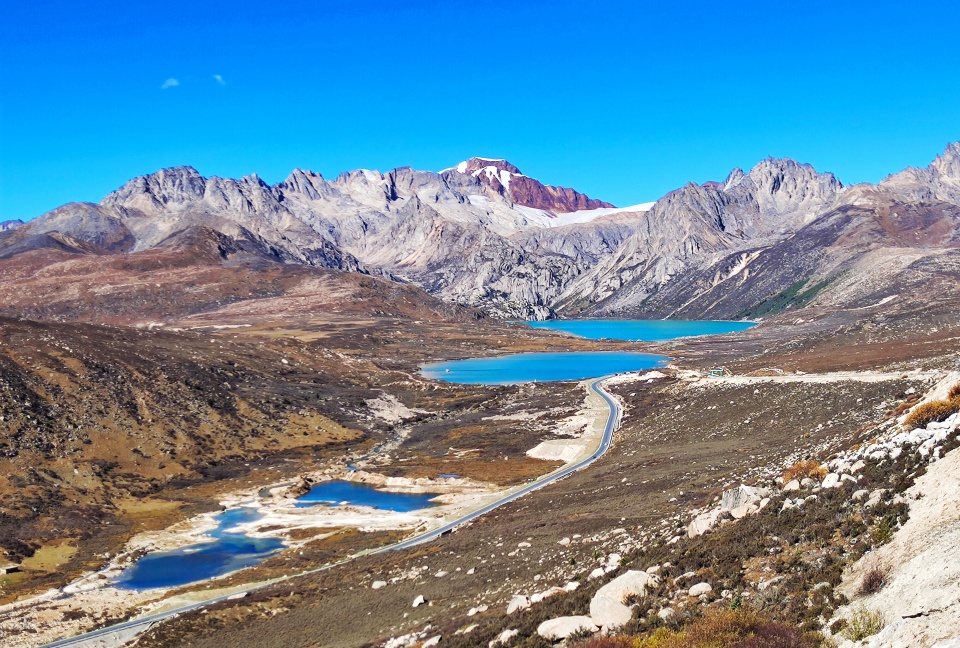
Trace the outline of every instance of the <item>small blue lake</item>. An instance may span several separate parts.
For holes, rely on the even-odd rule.
[[[242,568],[254,566],[284,548],[284,541],[273,538],[252,538],[232,530],[239,524],[258,521],[260,512],[254,507],[241,507],[227,510],[215,516],[217,527],[209,533],[213,541],[191,545],[174,550],[147,554],[122,572],[115,584],[121,588],[138,590],[162,587],[174,587],[197,582],[224,575]],[[401,512],[406,512],[434,506],[429,500],[437,494],[401,494],[379,491],[370,486],[342,481],[329,481],[318,484],[298,499],[298,507],[351,504]]]
[[[116,582],[118,587],[129,589],[144,589],[179,586],[223,575],[239,569],[255,565],[283,548],[284,544],[280,539],[267,539],[251,538],[239,533],[231,533],[230,529],[240,523],[251,522],[259,518],[259,512],[254,508],[245,507],[225,511],[216,517],[219,526],[208,534],[216,540],[210,542],[192,545],[174,550],[147,554],[125,570]]]
[[[669,361],[668,357],[651,354],[628,352],[553,352],[518,354],[505,356],[442,362],[422,366],[421,373],[426,377],[453,383],[499,385],[538,381],[555,381],[578,380],[623,372],[642,370],[663,366]]]
[[[723,334],[742,331],[756,326],[753,322],[730,321],[664,320],[553,320],[549,321],[531,321],[526,323],[533,328],[563,331],[588,339],[603,339],[633,341],[662,341],[685,337]]]
[[[312,506],[318,504],[336,505],[346,503],[401,512],[407,512],[435,506],[430,500],[437,494],[417,494],[395,493],[381,491],[367,485],[343,481],[326,481],[313,486],[310,491],[298,498],[298,507]]]

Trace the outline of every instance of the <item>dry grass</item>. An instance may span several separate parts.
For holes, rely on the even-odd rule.
[[[822,645],[815,635],[808,635],[793,627],[771,619],[751,610],[733,610],[725,609],[709,612],[682,630],[659,629],[652,636],[635,641],[636,648],[804,648]]]
[[[924,427],[930,423],[943,421],[956,412],[960,411],[960,395],[954,395],[948,400],[943,400],[933,401],[916,407],[904,421],[904,426],[916,428]],[[952,394],[960,386],[956,386],[950,390]]]
[[[843,629],[843,635],[847,638],[853,641],[860,641],[879,632],[883,628],[884,624],[883,617],[879,612],[873,611],[863,607],[859,607],[854,609],[853,613]]]
[[[794,480],[801,480],[805,478],[809,478],[817,480],[822,480],[827,474],[827,469],[818,462],[814,460],[803,460],[790,467],[784,472],[783,479],[784,483]]]

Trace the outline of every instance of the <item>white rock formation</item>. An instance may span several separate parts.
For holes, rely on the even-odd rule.
[[[608,629],[616,628],[628,622],[632,615],[632,609],[623,603],[627,597],[633,595],[641,595],[649,588],[655,587],[658,582],[658,577],[641,571],[631,570],[614,579],[599,589],[591,600],[590,607],[590,616],[596,624]]]
[[[554,641],[564,639],[573,634],[583,630],[591,632],[595,632],[599,629],[590,617],[586,616],[570,616],[566,617],[561,617],[545,621],[539,625],[537,631],[538,635],[546,639]]]
[[[508,602],[507,614],[511,614],[518,611],[527,610],[531,605],[530,597],[523,595],[516,595]]]

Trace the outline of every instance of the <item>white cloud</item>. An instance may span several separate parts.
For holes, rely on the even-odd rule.
[[[215,74],[211,76],[219,85],[223,86],[227,85],[221,74]]]
[[[179,86],[179,81],[175,78],[170,77],[161,86],[161,90],[165,90],[170,88]]]

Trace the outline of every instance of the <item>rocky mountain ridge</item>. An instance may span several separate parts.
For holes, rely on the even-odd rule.
[[[3,235],[0,239],[0,260],[38,249],[55,248],[81,254],[134,254],[178,245],[185,233],[200,227],[233,240],[228,246],[274,261],[378,275],[417,286],[446,301],[482,308],[497,317],[540,318],[555,316],[734,317],[763,316],[831,295],[822,289],[856,273],[874,274],[881,256],[901,261],[881,267],[874,288],[851,284],[832,298],[838,303],[866,299],[889,290],[912,263],[914,279],[928,281],[944,259],[952,269],[957,240],[960,193],[960,144],[953,144],[926,169],[907,169],[875,185],[843,186],[836,177],[789,159],[767,158],[746,172],[736,168],[721,182],[691,183],[668,194],[653,204],[618,209],[573,190],[549,186],[523,175],[506,160],[475,158],[438,173],[399,168],[386,173],[366,170],[347,172],[330,181],[316,173],[297,169],[281,182],[270,186],[254,174],[237,180],[202,176],[192,167],[170,168],[133,179],[98,203],[69,203]]]

